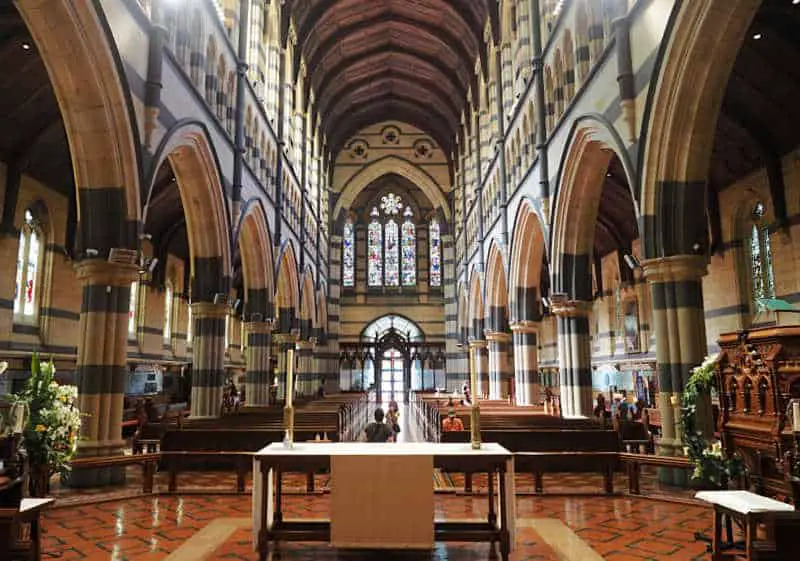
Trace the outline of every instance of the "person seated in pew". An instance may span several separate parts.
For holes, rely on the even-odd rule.
[[[393,442],[394,438],[394,433],[389,425],[384,422],[384,412],[382,408],[376,408],[374,415],[374,422],[371,423],[366,427],[364,435],[366,442],[374,443],[389,442]]]
[[[465,430],[463,423],[460,418],[457,417],[455,410],[451,408],[448,411],[448,417],[442,421],[442,432],[450,432],[461,431]]]
[[[605,395],[600,392],[597,396],[597,400],[596,405],[593,411],[593,416],[601,420],[606,419],[610,417],[610,412],[606,410],[606,402]]]

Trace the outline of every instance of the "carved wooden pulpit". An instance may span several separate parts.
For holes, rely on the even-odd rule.
[[[800,326],[758,328],[720,335],[721,353],[717,371],[721,406],[719,427],[724,448],[727,454],[737,453],[743,458],[757,492],[778,497],[792,497],[793,493],[789,470],[795,451],[794,439],[788,410],[792,399],[800,399]]]

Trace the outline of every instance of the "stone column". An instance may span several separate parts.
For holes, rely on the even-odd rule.
[[[552,311],[557,317],[559,365],[561,386],[560,394],[563,416],[591,417],[592,409],[591,343],[588,317],[591,310],[591,302],[572,300],[559,300],[553,294]]]
[[[499,400],[508,398],[509,393],[509,373],[507,357],[508,347],[511,340],[511,336],[504,332],[492,331],[486,331],[486,338],[488,342],[489,391],[489,399]]]
[[[216,417],[220,414],[222,399],[222,388],[224,381],[224,339],[226,318],[228,313],[228,305],[205,302],[196,302],[191,305],[194,325],[193,336],[193,358],[190,414],[193,418],[204,417]]]
[[[537,350],[538,324],[527,319],[511,324],[513,335],[514,362],[517,393],[517,404],[529,406],[538,404],[539,396],[538,352]]]
[[[97,260],[87,260],[76,264],[77,275],[82,284],[82,302],[80,316],[80,331],[76,370],[79,409],[83,415],[78,451],[78,456],[97,456],[120,455],[125,445],[121,431],[127,375],[127,351],[128,313],[131,283],[138,278],[138,268],[134,265],[120,264]],[[124,482],[125,474],[124,469],[74,470],[70,475],[69,481],[71,486],[85,486],[115,484]]]
[[[269,389],[272,375],[270,368],[271,334],[272,327],[270,323],[262,321],[245,322],[245,335],[247,339],[245,384],[246,388],[246,406],[269,406]]]
[[[273,334],[273,339],[278,345],[278,392],[277,399],[281,400],[285,399],[286,395],[287,359],[287,351],[291,348],[293,350],[298,339],[298,333],[294,332],[290,333],[281,333]],[[298,371],[295,367],[295,373]],[[296,361],[296,353],[294,353]]]
[[[297,367],[296,371],[297,395],[302,396],[309,396],[314,394],[316,390],[314,383],[315,374],[313,370],[313,358],[314,342],[307,340],[298,340],[296,343]]]
[[[478,391],[476,392],[475,388],[470,388],[473,399],[477,399],[477,395],[489,395],[490,387],[489,369],[488,350],[488,346],[486,340],[471,340],[469,343],[470,348],[475,349],[476,357],[476,369],[478,384]]]
[[[682,455],[682,437],[676,429],[679,422],[679,404],[680,396],[693,368],[703,361],[707,348],[702,290],[702,279],[707,271],[707,260],[705,256],[691,255],[680,255],[643,261],[642,266],[651,291],[653,311],[652,318],[656,339],[656,351],[659,386],[658,403],[662,424],[662,437],[659,443],[659,453],[665,455]],[[698,427],[712,434],[711,414],[707,414],[705,419],[698,419]],[[673,478],[672,483],[681,484]],[[686,478],[675,472],[675,476]]]

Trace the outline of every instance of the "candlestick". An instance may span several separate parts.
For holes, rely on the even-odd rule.
[[[286,394],[286,406],[292,408],[294,387],[294,359],[293,361],[294,350],[290,348],[286,351],[287,369]]]
[[[792,428],[794,433],[800,433],[800,400],[794,400],[792,404]]]
[[[477,347],[471,347],[469,352],[471,401],[472,408],[470,413],[471,437],[471,447],[474,449],[481,449],[480,428],[480,422],[478,401],[477,394]]]

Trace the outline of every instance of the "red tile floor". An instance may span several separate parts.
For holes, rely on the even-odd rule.
[[[193,496],[143,497],[56,508],[46,514],[44,522],[44,548],[47,553],[59,555],[62,560],[149,561],[170,557],[170,561],[190,561],[255,560],[258,556],[252,551],[249,529],[243,526],[233,532],[204,556],[184,555],[177,549],[199,531],[218,519],[238,519],[240,524],[250,518],[250,496],[191,495]],[[587,496],[519,496],[517,501],[518,535],[513,560],[586,561],[585,558],[561,555],[545,542],[552,543],[549,536],[543,537],[525,523],[530,520],[558,519],[598,554],[607,560],[652,561],[666,559],[673,561],[708,559],[704,544],[693,541],[694,531],[710,531],[711,512],[708,508],[643,498]],[[484,517],[486,513],[486,499],[452,494],[440,494],[436,497],[437,519]],[[286,517],[325,518],[328,510],[329,495],[295,495],[285,497]],[[281,559],[304,560],[365,559],[363,555],[338,554],[333,550],[320,544],[288,544],[281,547]],[[488,545],[448,544],[438,546],[433,557],[445,561],[469,561],[491,558]],[[375,559],[392,559],[396,557],[379,554]],[[402,522],[403,512],[397,512],[398,523]]]

